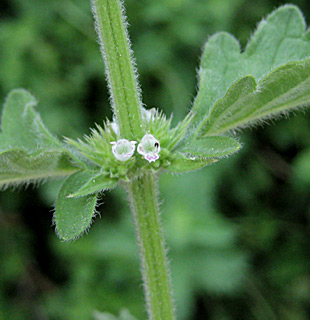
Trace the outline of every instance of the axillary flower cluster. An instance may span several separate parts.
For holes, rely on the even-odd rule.
[[[198,169],[215,161],[199,156],[193,155],[187,151],[183,151],[184,146],[180,143],[186,135],[192,116],[191,114],[182,121],[178,123],[175,127],[171,128],[172,116],[168,120],[165,115],[156,109],[147,110],[142,108],[142,116],[145,133],[141,138],[127,139],[121,136],[117,121],[114,118],[111,122],[107,120],[102,127],[98,125],[92,130],[90,135],[84,137],[85,141],[80,140],[76,141],[66,138],[66,142],[77,149],[83,158],[81,159],[87,159],[87,163],[92,166],[95,170],[100,170],[101,174],[112,179],[118,179],[126,181],[141,174],[142,171],[149,170],[155,172],[159,172],[162,168],[173,173],[180,173]]]
[[[160,145],[159,141],[151,134],[146,133],[138,145],[137,149],[138,153],[142,155],[149,163],[154,162],[159,159]],[[116,159],[120,161],[126,161],[130,159],[133,155],[135,151],[137,141],[130,141],[126,139],[121,139],[115,142],[111,142],[112,146],[112,152]]]

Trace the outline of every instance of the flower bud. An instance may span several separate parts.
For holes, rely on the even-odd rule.
[[[134,141],[129,141],[126,139],[121,139],[115,142],[111,142],[112,146],[112,152],[116,159],[120,161],[126,161],[131,158],[135,150],[135,144],[138,142]]]
[[[138,146],[137,151],[138,149],[138,153],[142,155],[149,162],[155,162],[159,157],[160,148],[160,144],[159,142],[153,135],[149,134],[145,134]]]

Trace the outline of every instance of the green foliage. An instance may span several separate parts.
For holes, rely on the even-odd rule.
[[[69,155],[63,150],[56,149],[56,150],[50,149],[29,153],[23,149],[13,148],[0,153],[0,179],[1,187],[6,187],[10,185],[25,184],[34,183],[43,179],[59,177],[70,175],[79,169],[73,164]]]
[[[193,171],[200,169],[208,165],[218,161],[217,159],[212,159],[197,157],[196,158],[185,154],[176,152],[173,157],[170,161],[169,165],[167,168],[167,170],[173,173],[181,173]]]
[[[199,73],[199,91],[194,103],[193,109],[197,114],[195,124],[200,123],[195,135],[214,135],[239,128],[286,112],[300,106],[309,104],[309,59],[306,59],[309,55],[310,49],[309,33],[305,33],[305,22],[301,13],[295,6],[288,5],[280,8],[272,13],[267,19],[262,21],[247,46],[244,52],[240,54],[240,46],[236,39],[226,33],[219,33],[209,39],[205,47],[201,62],[201,67]],[[299,62],[291,61],[305,59]]]
[[[207,137],[194,140],[190,138],[188,143],[183,144],[176,155],[169,155],[173,149],[184,137],[191,122],[197,127],[197,118],[201,119],[194,136],[217,135],[246,125],[254,121],[265,119],[309,102],[309,82],[310,60],[286,63],[293,60],[305,58],[309,51],[309,41],[305,33],[305,23],[299,10],[293,6],[284,6],[269,16],[267,20],[261,23],[244,53],[240,54],[239,44],[229,34],[221,33],[211,38],[205,46],[200,73],[200,90],[193,106],[194,116],[189,116],[174,129],[170,129],[171,120],[166,120],[164,115],[155,111],[145,111],[144,126],[162,143],[161,160],[152,166],[155,170],[162,166],[173,172],[184,172],[202,167],[202,163],[209,164],[203,158],[218,158],[233,153],[241,147],[236,141],[227,137]],[[3,185],[20,181],[31,181],[42,178],[67,174],[71,168],[66,168],[65,159],[61,158],[65,155],[75,160],[74,152],[70,154],[63,144],[49,133],[33,108],[36,103],[34,98],[27,92],[19,90],[12,92],[6,103],[3,114],[2,149],[7,149],[12,147],[25,149],[29,154],[17,149],[3,153]],[[144,163],[138,160],[135,165],[133,160],[126,163],[119,163],[113,156],[110,144],[120,137],[108,122],[104,130],[99,126],[93,131],[91,136],[86,138],[86,142],[66,140],[88,158],[103,169],[102,178],[111,181],[105,175],[126,179],[133,176]],[[100,191],[100,185],[96,182],[92,187],[85,185],[80,193]],[[186,153],[198,158],[189,161]],[[28,162],[27,155],[31,156],[32,166]],[[227,94],[220,99],[228,88]],[[87,168],[81,160],[82,167]],[[254,76],[243,76],[250,73]],[[294,49],[298,43],[298,50]],[[260,82],[256,86],[256,79]],[[97,168],[97,174],[101,174]]]
[[[217,158],[230,155],[230,154],[238,151],[242,147],[238,142],[231,138],[227,137],[216,136],[214,137],[207,137],[193,140],[192,142],[181,149],[184,153],[189,153],[194,156],[202,157],[207,158]]]
[[[237,299],[243,291],[250,271],[248,267],[249,257],[248,253],[237,246],[238,226],[223,217],[217,212],[215,198],[206,198],[216,187],[219,174],[219,165],[205,169],[207,176],[197,172],[191,174],[176,176],[171,179],[171,174],[163,174],[160,180],[160,190],[167,196],[162,206],[163,216],[163,223],[171,258],[171,274],[174,286],[178,319],[192,319],[191,313],[195,306],[194,296],[200,292],[207,292],[210,296],[219,297],[224,296],[230,299]],[[138,295],[136,288],[141,282],[139,272],[138,255],[131,218],[127,210],[124,192],[118,187],[112,194],[117,194],[121,214],[116,222],[109,220],[108,204],[106,200],[103,212],[105,223],[96,223],[87,237],[82,237],[78,242],[72,242],[69,246],[53,238],[53,246],[61,259],[67,259],[73,263],[68,267],[75,275],[72,280],[72,286],[62,295],[48,302],[50,313],[56,315],[52,305],[57,305],[66,310],[66,318],[84,319],[90,312],[94,305],[98,305],[97,310],[106,310],[117,315],[120,305],[126,305],[138,319],[144,319],[142,296]],[[75,289],[80,287],[82,299],[89,301],[87,297],[93,292],[93,287],[97,287],[96,296],[85,306],[78,304]],[[82,289],[78,277],[79,273],[83,275]],[[108,295],[102,287],[107,288],[111,287]],[[64,308],[67,305],[72,305],[72,310]],[[112,203],[111,213],[115,212],[115,207]],[[85,260],[89,265],[86,272]],[[191,191],[183,186],[191,186]]]
[[[56,226],[56,232],[60,238],[66,241],[73,240],[75,239],[85,232],[90,225],[94,216],[97,197],[97,194],[88,194],[95,192],[92,190],[85,195],[77,198],[72,198],[72,194],[80,191],[80,189],[84,187],[93,177],[93,173],[85,171],[76,173],[69,177],[64,183],[59,193],[56,205],[54,219]]]
[[[305,106],[309,104],[310,98],[309,94],[310,84],[309,78],[310,70],[310,58],[300,62],[292,62],[278,68],[265,77],[257,85],[254,78],[250,76],[244,77],[233,84],[224,98],[216,103],[212,109],[210,116],[202,124],[201,135],[207,135],[220,134],[226,131],[233,130],[240,128],[261,120],[270,119],[274,116],[280,115],[292,110],[299,106]]]
[[[69,198],[85,196],[96,192],[103,191],[107,189],[111,189],[111,188],[115,187],[118,181],[117,179],[110,178],[102,174],[92,174],[87,182],[81,186],[78,190],[73,193],[68,195],[67,197]]]
[[[15,90],[10,93],[3,108],[2,121],[2,132],[0,141],[2,150],[7,148],[14,147],[24,148],[26,150],[36,150],[42,148],[46,148],[61,147],[61,143],[51,135],[44,126],[38,114],[34,111],[34,107],[37,103],[34,97],[24,90],[20,89],[21,90]]]
[[[2,131],[0,135],[0,143],[1,155],[0,160],[1,164],[0,175],[0,185],[5,186],[13,184],[33,182],[37,180],[53,177],[69,175],[78,170],[78,167],[73,162],[72,156],[62,143],[52,136],[44,126],[39,116],[35,111],[36,100],[26,90],[13,90],[7,98],[3,111],[2,118]]]
[[[282,318],[304,320],[309,318],[306,309],[309,305],[309,266],[307,256],[309,233],[305,227],[308,212],[309,182],[307,167],[309,134],[309,120],[300,116],[287,122],[282,121],[276,126],[244,137],[245,147],[240,155],[235,155],[231,160],[191,175],[164,178],[161,189],[164,200],[163,217],[171,224],[169,228],[165,225],[166,233],[179,244],[179,256],[187,256],[188,264],[184,265],[184,259],[172,259],[178,272],[173,272],[179,308],[185,308],[184,318],[193,319],[198,298],[202,315],[214,319]],[[49,314],[40,316],[61,319],[86,319],[93,309],[109,310],[117,315],[119,305],[127,305],[141,319],[142,298],[135,293],[140,281],[132,282],[132,273],[138,278],[138,265],[121,259],[133,253],[128,248],[128,237],[120,236],[133,226],[129,223],[120,230],[119,217],[128,213],[120,210],[120,201],[126,196],[114,193],[105,199],[105,220],[113,219],[108,228],[103,224],[97,223],[92,233],[75,244],[57,243],[50,231],[48,213],[32,218],[49,227],[35,230],[30,222],[33,212],[27,212],[20,218],[26,202],[22,192],[5,192],[1,198],[1,255],[7,258],[0,262],[2,272],[0,318],[9,319],[39,318],[43,309]],[[87,132],[90,122],[109,114],[104,107],[106,100],[100,59],[92,30],[92,24],[88,1],[59,3],[47,0],[43,8],[39,3],[14,0],[14,16],[1,15],[0,51],[1,93],[3,97],[10,89],[22,86],[30,89],[41,100],[40,112],[48,128],[60,135],[75,137]],[[229,30],[245,43],[256,20],[279,4],[262,1],[250,7],[247,2],[218,0],[209,2],[164,0],[140,4],[129,0],[127,6],[135,52],[143,86],[144,100],[147,104],[163,107],[168,115],[171,111],[179,121],[188,106],[193,92],[198,51],[206,36],[218,30]],[[229,234],[231,242],[238,236],[241,251],[251,253],[250,269],[248,274],[241,268],[236,270],[256,281],[243,283],[244,292],[240,290],[240,282],[231,285],[237,290],[234,296],[227,298],[230,292],[227,288],[215,294],[209,286],[197,286],[208,273],[199,272],[194,282],[184,270],[191,268],[192,253],[203,255],[206,251],[206,246],[189,245],[194,237],[197,242],[204,243],[211,237],[214,241]],[[34,283],[24,282],[32,277],[26,272],[30,261],[42,261],[33,251],[41,255],[47,252],[52,256],[56,252],[63,268],[71,275],[64,286],[45,270],[34,270],[37,276],[43,273],[44,279],[37,277]],[[214,229],[207,218],[194,222],[195,215],[205,216],[211,209],[231,226],[237,219],[238,227],[232,235],[222,224]],[[175,152],[167,170],[173,169],[172,164],[183,161],[192,168],[192,164],[203,167],[204,159],[189,159],[186,155]],[[44,185],[36,192],[53,203],[57,191],[58,181]],[[43,231],[49,235],[48,246],[37,250],[32,244],[36,233],[40,233],[40,245]],[[14,289],[21,287],[25,290],[35,287],[41,291],[30,299]],[[220,261],[224,253],[219,247],[214,247],[214,259]],[[209,305],[211,298],[214,309],[203,315],[204,305]],[[45,287],[45,280],[52,281],[55,290]],[[226,95],[228,86],[218,98],[220,102]],[[218,273],[209,280],[218,280],[223,277]],[[307,3],[299,2],[307,15]],[[196,196],[200,188],[191,188],[199,183],[203,192]],[[92,241],[93,232],[102,236]],[[166,210],[173,213],[171,219],[165,215]],[[34,191],[28,190],[27,198],[32,197]],[[99,286],[104,287],[104,296],[100,294]],[[210,179],[218,181],[209,188]],[[92,247],[96,249],[91,258],[89,252]],[[184,238],[185,226],[191,226]],[[175,252],[170,240],[168,246]],[[232,245],[227,251],[235,250]],[[182,163],[181,172],[186,169]]]

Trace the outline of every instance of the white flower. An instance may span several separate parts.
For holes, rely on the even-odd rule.
[[[160,144],[159,142],[153,135],[149,134],[145,134],[138,146],[137,151],[138,149],[138,153],[142,155],[149,162],[155,162],[159,157],[160,148]]]
[[[129,141],[126,139],[121,139],[115,142],[111,142],[112,146],[112,151],[116,159],[120,161],[126,161],[134,154],[136,141]]]

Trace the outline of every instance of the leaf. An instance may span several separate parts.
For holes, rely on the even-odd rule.
[[[51,177],[57,177],[71,174],[80,169],[72,165],[70,157],[61,150],[47,150],[39,151],[29,154],[24,149],[12,149],[6,151],[0,152],[0,187],[5,187],[12,184],[17,184],[27,182],[31,182]]]
[[[198,126],[197,130],[201,129],[198,125],[202,119],[208,117],[212,111],[215,103],[224,97],[228,89],[232,86],[234,82],[248,76],[255,78],[256,82],[263,81],[265,93],[269,90],[273,90],[277,93],[278,88],[272,86],[275,74],[268,76],[268,74],[280,66],[289,62],[301,60],[310,56],[310,40],[305,31],[306,29],[305,22],[301,13],[298,8],[292,5],[285,5],[274,12],[260,23],[245,51],[241,54],[239,44],[234,37],[226,33],[219,33],[210,38],[205,46],[201,62],[201,66],[199,72],[199,90],[193,106],[193,110],[196,114],[193,123],[193,128]],[[297,80],[298,74],[302,69],[301,65],[290,63],[288,68],[278,72],[277,77],[282,71],[286,82],[280,89],[283,96],[279,104],[285,104],[290,96],[289,91],[295,89],[294,84],[289,85],[291,79],[286,77],[293,77],[292,81]],[[258,95],[255,102],[260,104],[264,103],[265,95]],[[244,109],[251,108],[252,104],[252,100],[248,99]],[[250,78],[247,77],[248,85],[252,86]],[[234,90],[237,90],[237,84],[234,84]],[[306,85],[302,85],[302,89],[306,89]],[[284,76],[284,71],[289,72]],[[263,100],[258,102],[258,98]],[[266,79],[270,79],[269,83]],[[293,105],[289,108],[297,106]],[[232,93],[237,94],[237,91]]]
[[[14,147],[23,148],[27,150],[36,150],[39,148],[47,148],[64,147],[59,140],[50,134],[43,124],[39,115],[34,109],[37,103],[36,99],[28,92],[22,89],[17,89],[12,91],[11,91],[6,100],[3,110],[1,127],[2,131],[0,137],[0,150]]]
[[[237,128],[247,126],[260,120],[283,114],[296,107],[310,104],[310,59],[297,62],[291,62],[276,69],[260,81],[258,85],[253,77],[247,76],[235,82],[228,91],[224,98],[218,101],[212,109],[209,116],[201,125],[201,134],[206,135],[218,135]]]
[[[81,188],[84,184],[88,182],[93,173],[85,171],[83,172],[79,172],[72,175],[65,181],[59,193],[56,205],[54,220],[56,227],[56,232],[60,239],[67,241],[74,240],[83,234],[89,227],[94,216],[97,197],[97,194],[93,194],[76,198],[68,198],[67,195],[74,193]]]
[[[217,159],[207,159],[199,157],[189,157],[179,152],[175,153],[173,159],[171,159],[171,163],[167,166],[167,170],[173,173],[183,173],[197,170],[202,168],[208,165],[218,161]]]
[[[118,182],[118,179],[114,179],[102,174],[94,174],[90,179],[75,192],[74,193],[67,196],[69,198],[79,197],[91,194],[97,192],[115,187]]]
[[[22,89],[18,89],[12,91],[7,98],[3,109],[0,138],[0,187],[14,184],[34,182],[35,180],[68,175],[72,174],[80,168],[73,162],[77,158],[71,154],[57,138],[52,136],[45,127],[42,122],[38,113],[35,112],[34,107],[37,103],[34,97],[29,93]]]
[[[218,158],[230,155],[230,154],[238,151],[242,147],[237,141],[233,139],[228,137],[218,136],[213,136],[211,137],[207,137],[196,139],[191,141],[191,143],[183,147],[180,151],[188,153],[194,156],[197,156],[205,158]]]

